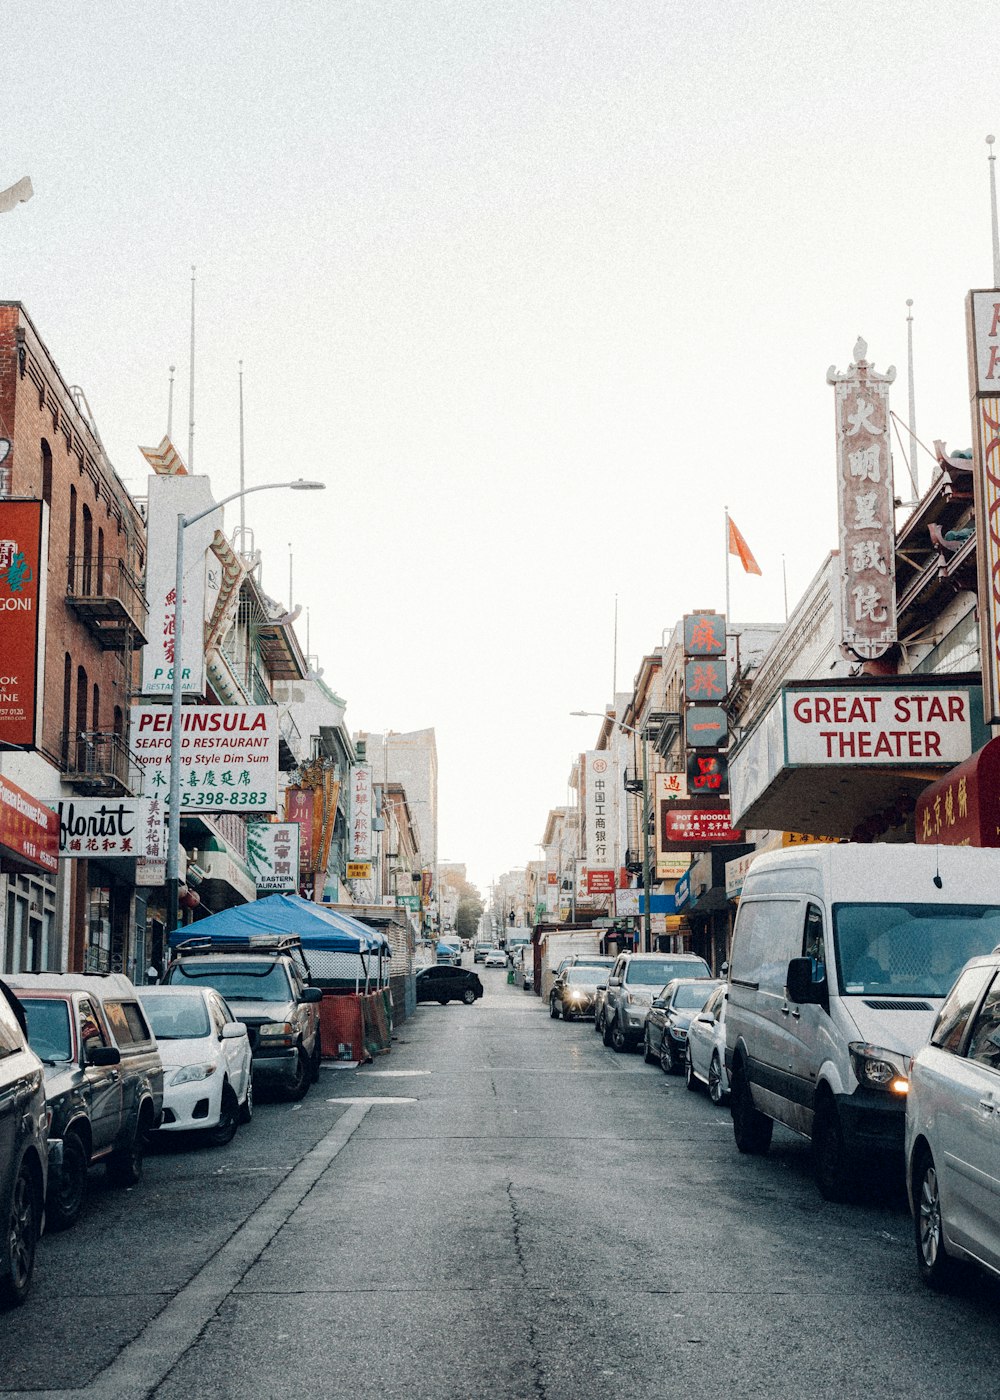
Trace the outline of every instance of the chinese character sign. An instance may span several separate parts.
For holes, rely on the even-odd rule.
[[[974,478],[980,636],[983,678],[984,718],[987,724],[1000,722],[1000,291],[970,291],[967,301],[970,377],[972,399]]]
[[[212,505],[213,498],[207,476],[154,475],[148,480],[146,591],[149,606],[147,640],[142,652],[142,693],[148,695],[170,695],[175,661],[182,666],[183,689],[188,693],[204,693],[206,596],[206,552],[222,519],[220,511],[186,528],[184,543],[184,624],[183,657],[178,656],[179,639],[175,637],[177,522],[178,514],[194,514]]]
[[[257,893],[297,891],[299,882],[299,848],[300,826],[297,821],[279,823],[250,823],[247,828],[247,864],[254,879]]]
[[[726,620],[724,616],[713,612],[706,611],[684,616],[684,651],[686,657],[724,657],[726,652]]]
[[[372,829],[373,803],[371,766],[366,763],[352,765],[350,772],[350,790],[348,859],[352,862],[366,862],[372,860]]]
[[[688,660],[685,665],[685,699],[691,703],[721,705],[724,701],[728,690],[726,660],[720,656],[716,658]]]
[[[109,799],[73,799],[59,802],[59,855],[64,858],[117,857],[133,858],[140,857],[159,862],[165,858],[164,822],[167,804],[155,798],[122,797]]]
[[[240,811],[245,814],[275,811],[277,803],[278,747],[277,707],[211,706],[192,705],[181,708],[180,795],[183,811]],[[169,768],[172,745],[170,707],[138,704],[132,708],[130,746],[131,755],[144,777],[144,794],[166,805],[169,799]]]
[[[589,751],[584,754],[584,804],[586,861],[589,868],[614,866],[614,823],[615,787],[612,775],[614,770],[613,760],[607,751]]]
[[[830,369],[826,377],[835,390],[843,648],[860,659],[871,660],[883,656],[897,639],[894,563],[895,532],[892,466],[890,453],[889,388],[895,377],[894,367],[879,375],[866,359],[867,345],[860,339],[855,347],[856,360],[845,374]]]

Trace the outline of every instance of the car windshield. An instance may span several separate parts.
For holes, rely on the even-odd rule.
[[[207,1037],[212,1031],[207,1009],[202,997],[193,995],[147,993],[140,996],[145,1013],[158,1040],[183,1040]]]
[[[598,974],[595,968],[586,966],[574,965],[566,970],[566,982],[592,985],[596,982]]]
[[[238,1001],[288,1002],[292,995],[284,968],[278,963],[264,962],[234,961],[223,966],[186,960],[171,968],[168,980],[173,985],[189,980],[212,987],[220,992],[227,1001]]]
[[[700,986],[696,985],[683,986],[677,987],[673,1002],[673,1006],[678,1009],[685,1010],[697,1010],[702,1008],[713,990],[712,986],[706,982]]]
[[[841,904],[834,906],[833,918],[838,979],[841,991],[847,995],[943,997],[947,994],[964,964],[970,958],[991,951],[1000,941],[1000,907],[985,905],[911,904]]]
[[[29,1043],[39,1058],[48,1063],[67,1062],[72,1059],[72,1047],[68,1008],[64,1001],[28,997],[20,994],[19,999],[23,1006],[27,1017]]]
[[[629,964],[625,978],[628,983],[649,986],[662,987],[672,974],[669,965],[661,961],[635,959]]]

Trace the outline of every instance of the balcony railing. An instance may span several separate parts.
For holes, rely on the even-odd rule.
[[[114,732],[74,731],[63,735],[63,767],[66,780],[80,792],[95,795],[124,795],[139,792],[140,772],[130,755],[126,742],[122,736]]]
[[[120,650],[129,645],[141,645],[146,641],[147,605],[141,581],[130,571],[123,560],[103,560],[85,556],[68,559],[66,602],[76,611],[90,631],[106,649]]]

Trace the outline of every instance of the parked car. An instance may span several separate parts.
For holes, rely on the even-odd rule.
[[[775,1120],[811,1141],[814,1175],[821,1194],[828,1200],[849,1201],[872,1170],[896,1171],[902,1162],[910,1060],[929,1035],[942,1002],[966,961],[1000,944],[1000,850],[954,846],[886,844],[874,860],[869,844],[799,846],[756,856],[744,883],[733,936],[726,1030],[734,1139],[741,1153],[766,1153]]]
[[[298,937],[253,937],[247,941],[212,945],[196,936],[179,945],[165,975],[165,984],[186,987],[211,987],[220,993],[238,1020],[246,1026],[251,1050],[255,1086],[274,1085],[289,1101],[301,1100],[318,1077],[322,1053],[319,1008],[323,990],[308,985],[309,971]]]
[[[448,939],[440,939],[436,948],[436,960],[440,964],[460,966],[462,961],[462,947],[460,941]]]
[[[505,951],[499,948],[491,948],[486,955],[485,964],[486,968],[503,968],[507,966],[507,957]]]
[[[561,1015],[564,1020],[585,1019],[593,1016],[598,980],[603,974],[603,969],[582,963],[576,963],[569,966],[556,978],[549,996],[550,1017],[556,1019]]]
[[[29,1047],[24,1013],[13,993],[0,981],[0,1307],[18,1306],[26,1300],[31,1286],[37,1242],[41,1233],[49,1163],[43,1066],[37,1054]],[[53,1146],[53,1158],[58,1161],[61,1150],[61,1141]]]
[[[240,1123],[250,1123],[253,1114],[252,1057],[246,1026],[236,1018],[220,994],[211,987],[160,986],[141,989],[141,1003],[157,1039],[164,1066],[164,1098],[160,1131],[166,1134],[200,1131],[212,1145],[222,1146],[232,1140]]]
[[[604,1025],[604,1008],[606,999],[608,980],[610,969],[606,973],[598,969],[598,979],[595,985],[594,1016],[594,1031],[603,1035]]]
[[[621,1052],[631,1049],[643,1039],[646,1015],[654,997],[667,982],[677,977],[711,977],[711,972],[705,960],[692,954],[621,953],[618,957],[610,975],[602,1014],[604,1043]]]
[[[438,964],[421,970],[416,974],[416,998],[418,1002],[435,1000],[444,1005],[450,1000],[460,1000],[469,1006],[483,996],[483,986],[478,974],[471,970]]]
[[[725,1063],[725,1023],[728,993],[728,988],[724,983],[713,992],[704,1006],[690,1021],[688,1028],[685,1068],[687,1088],[696,1091],[700,1084],[705,1084],[712,1102],[718,1106],[729,1096],[729,1083]]]
[[[556,971],[557,978],[567,967],[579,965],[610,970],[616,961],[615,957],[593,954],[569,954],[560,961]]]
[[[520,948],[525,944],[531,942],[532,929],[522,926],[513,926],[508,929],[505,939],[506,956],[509,965],[514,966]]]
[[[534,990],[535,980],[535,950],[532,944],[522,945],[516,967],[516,975],[523,990]]]
[[[704,1006],[712,992],[722,985],[719,981],[706,978],[675,978],[666,985],[654,999],[646,1015],[643,1037],[644,1057],[647,1063],[658,1062],[665,1073],[678,1074],[684,1066],[687,1050],[688,1027],[691,1020]]]
[[[11,974],[9,981],[26,1013],[29,1041],[44,1065],[46,1102],[50,1139],[62,1141],[61,1159],[50,1171],[46,1199],[47,1222],[51,1229],[67,1229],[78,1219],[86,1198],[89,1167],[104,1163],[109,1177],[116,1185],[133,1186],[141,1180],[144,1154],[149,1136],[160,1120],[163,1095],[163,1068],[157,1041],[142,1010],[135,985],[122,974],[32,973]]]
[[[955,1282],[963,1261],[973,1261],[1000,1274],[1000,1156],[997,1149],[1000,1106],[1000,950],[968,962],[942,1006],[927,1044],[918,1050],[911,1062],[905,1113],[906,1180],[914,1226],[917,1266],[921,1278],[932,1288],[943,1289]]]
[[[487,944],[477,943],[474,949],[474,963],[485,963],[487,957],[491,946]]]

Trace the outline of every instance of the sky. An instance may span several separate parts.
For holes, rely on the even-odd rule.
[[[260,494],[245,503],[269,593],[287,603],[292,550],[294,601],[308,610],[308,640],[354,731],[435,727],[439,754],[439,850],[481,886],[536,857],[548,810],[566,801],[570,765],[599,729],[570,711],[601,709],[686,611],[724,606],[726,506],[762,568],[760,579],[732,567],[731,615],[741,623],[783,620],[783,565],[792,607],[837,541],[833,400],[826,367],[847,368],[860,333],[877,368],[898,367],[891,405],[906,420],[906,298],[913,298],[917,432],[924,442],[970,443],[963,301],[968,288],[992,285],[986,134],[998,129],[995,4],[909,1],[708,5],[692,0],[169,0],[156,4],[0,0],[8,99],[0,139],[0,189],[29,173],[35,198],[0,219],[0,298],[22,299],[67,380],[84,388],[112,462],[135,495],[146,492],[139,444],[157,444],[166,430],[169,366],[176,365],[173,441],[187,455],[190,277],[198,266],[194,462],[220,495],[239,488],[238,363],[243,360],[247,484],[306,476],[327,482],[323,495]]]

